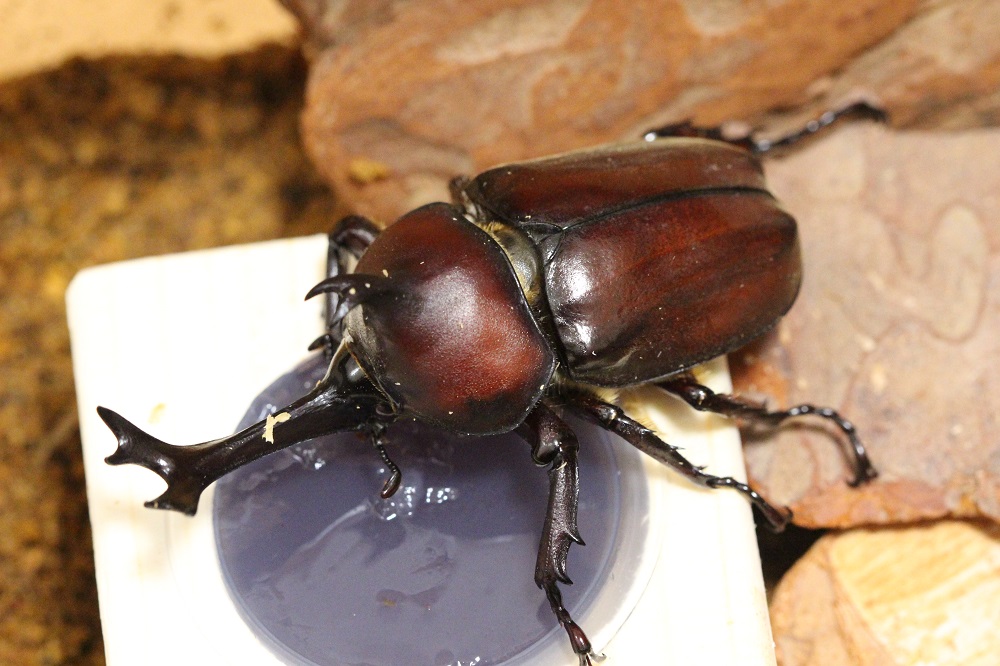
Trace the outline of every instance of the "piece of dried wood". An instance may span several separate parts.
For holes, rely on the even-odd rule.
[[[751,478],[772,501],[792,505],[800,525],[829,526],[900,522],[944,516],[984,516],[1000,521],[1000,444],[996,406],[1000,401],[1000,336],[1000,195],[1000,130],[957,133],[899,133],[872,125],[847,127],[788,156],[768,163],[769,185],[800,224],[805,276],[799,300],[772,335],[742,354],[733,368],[741,391],[775,396],[777,404],[832,404],[855,421],[882,476],[859,490],[845,486],[846,458],[829,434],[794,427],[746,445]]]
[[[1000,644],[996,628],[1000,620],[1000,606],[995,602],[1000,591],[1000,530],[994,523],[942,522],[900,528],[860,529],[824,536],[789,572],[773,594],[771,609],[779,663],[783,666],[890,666],[909,664],[984,666],[995,664]]]
[[[884,106],[898,126],[973,127],[996,121],[1000,107],[1000,4],[986,0],[861,0],[849,3],[785,2],[704,2],[700,0],[550,0],[546,1],[474,0],[458,3],[447,0],[283,0],[302,23],[313,62],[303,136],[313,158],[349,205],[384,222],[419,203],[444,196],[446,179],[504,162],[638,136],[647,128],[689,118],[706,125],[732,120],[794,124],[860,96]],[[357,164],[381,164],[380,178],[358,178]]]

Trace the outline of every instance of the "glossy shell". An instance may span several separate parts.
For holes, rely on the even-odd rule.
[[[355,272],[389,277],[394,291],[352,309],[345,319],[345,342],[363,369],[392,401],[428,422],[470,435],[506,432],[519,425],[539,399],[552,374],[556,359],[531,313],[510,264],[502,250],[488,234],[465,219],[458,208],[442,203],[427,205],[404,216],[379,235],[359,261]]]
[[[669,139],[574,153],[491,169],[467,184],[466,193],[485,217],[506,221],[533,235],[543,255],[545,287],[553,324],[570,377],[601,386],[627,386],[669,375],[739,347],[768,330],[793,303],[801,280],[801,263],[795,222],[767,192],[759,162],[747,151],[719,142],[697,139]]]

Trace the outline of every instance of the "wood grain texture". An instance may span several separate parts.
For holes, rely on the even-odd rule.
[[[363,2],[359,0],[284,0],[303,23],[313,66],[304,121],[304,139],[314,159],[342,196],[361,212],[388,221],[416,204],[443,196],[445,179],[504,162],[639,136],[644,129],[687,118],[709,125],[735,119],[767,125],[794,124],[857,97],[870,98],[886,108],[898,126],[972,127],[995,122],[1000,104],[999,4],[988,0],[925,2],[917,0],[865,0],[849,3],[663,0],[642,0],[625,4],[607,0],[549,0],[545,2],[481,0],[459,3],[443,0]],[[351,165],[373,162],[385,166],[378,180],[359,178]]]
[[[1000,532],[995,524],[945,521],[902,528],[855,530],[823,537],[781,582],[772,599],[771,611],[779,662],[783,666],[887,666],[899,664],[925,664],[979,666],[995,663],[1000,644],[995,630],[1000,618],[996,598],[1000,590]]]
[[[768,165],[769,184],[800,224],[805,272],[800,299],[773,334],[745,352],[733,369],[743,392],[773,395],[780,405],[807,401],[834,405],[855,421],[882,476],[861,490],[845,486],[846,459],[829,433],[788,427],[775,437],[752,441],[746,446],[751,477],[771,500],[791,505],[801,525],[826,526],[903,522],[947,516],[1000,518],[1000,472],[996,406],[1000,401],[1000,343],[995,332],[1000,329],[1000,198],[1000,132],[989,130],[951,134],[888,131],[880,127],[855,125]]]

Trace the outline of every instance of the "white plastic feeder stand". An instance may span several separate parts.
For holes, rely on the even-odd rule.
[[[149,471],[130,466],[113,468],[103,462],[115,449],[115,439],[95,412],[97,404],[109,406],[164,441],[177,443],[206,441],[229,433],[253,398],[268,384],[303,358],[307,345],[322,332],[319,298],[303,303],[303,294],[325,275],[326,236],[302,238],[146,259],[88,269],[77,276],[69,289],[68,306],[104,638],[109,666],[159,665],[282,664],[244,622],[230,600],[219,567],[211,521],[212,488],[205,492],[196,518],[143,508],[143,502],[161,494],[164,483]],[[737,492],[701,490],[665,466],[645,459],[650,504],[642,586],[628,593],[628,608],[616,609],[619,620],[604,627],[588,626],[586,617],[578,618],[610,665],[662,664],[767,666],[775,661],[750,507]],[[745,477],[738,434],[732,424],[719,417],[698,413],[653,387],[624,394],[624,406],[692,460],[715,474]],[[702,369],[702,380],[718,392],[730,390],[727,366],[721,358]],[[566,646],[565,666],[576,666],[576,659]]]

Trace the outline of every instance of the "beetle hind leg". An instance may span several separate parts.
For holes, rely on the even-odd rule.
[[[782,411],[772,411],[734,395],[718,394],[698,383],[689,375],[682,376],[658,383],[660,387],[683,400],[696,410],[713,412],[755,424],[774,427],[787,419],[805,416],[816,416],[830,421],[847,437],[853,457],[853,476],[848,482],[853,488],[873,480],[878,475],[853,424],[832,408],[801,404]]]
[[[569,548],[572,543],[583,544],[577,525],[577,515],[579,484],[578,471],[578,441],[571,428],[544,403],[539,403],[516,432],[532,446],[532,459],[540,466],[548,465],[550,486],[548,507],[534,575],[536,585],[545,592],[549,604],[559,623],[566,632],[573,650],[578,657],[580,666],[591,666],[604,658],[594,653],[589,638],[564,606],[558,583],[572,584],[565,567]]]
[[[747,139],[751,144],[750,149],[758,155],[793,145],[821,131],[827,127],[849,118],[870,120],[880,123],[885,123],[889,120],[885,111],[866,102],[861,101],[836,109],[826,111],[818,117],[811,120],[801,127],[775,139],[764,139],[751,134]]]
[[[570,406],[585,418],[618,435],[644,453],[676,470],[695,483],[708,488],[731,488],[742,494],[759,510],[774,532],[781,532],[792,518],[791,511],[786,508],[782,510],[769,503],[758,493],[746,484],[732,477],[722,477],[706,473],[683,456],[678,449],[663,441],[652,431],[626,415],[620,408],[590,395],[578,395],[570,402]]]
[[[762,138],[752,131],[742,135],[732,135],[721,126],[709,127],[695,125],[688,121],[684,121],[649,130],[642,137],[647,141],[653,141],[660,138],[677,137],[704,138],[724,142],[744,148],[758,155],[793,145],[844,119],[851,118],[861,118],[883,123],[887,121],[887,114],[881,109],[863,101],[853,103],[837,109],[828,111],[809,121],[805,125],[782,136],[771,139]]]

